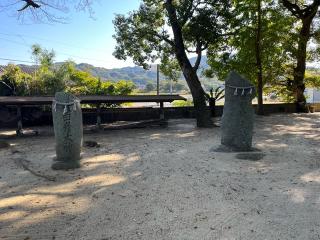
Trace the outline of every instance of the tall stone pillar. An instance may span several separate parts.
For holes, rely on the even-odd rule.
[[[253,122],[254,122],[254,110],[252,104],[252,100],[255,96],[256,92],[254,87],[249,81],[245,79],[235,72],[231,71],[229,74],[225,82],[225,102],[223,110],[222,122],[221,127],[221,144],[225,146],[234,151],[250,151],[252,148]]]
[[[83,137],[82,113],[79,99],[72,95],[64,92],[58,92],[55,96],[52,106],[52,110],[53,122],[56,145],[56,158],[51,166],[55,170],[64,170],[76,168],[80,167],[80,157]]]

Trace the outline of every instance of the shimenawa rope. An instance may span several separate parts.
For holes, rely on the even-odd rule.
[[[53,102],[52,106],[54,111],[56,112],[57,108],[56,107],[57,105],[61,105],[64,106],[63,116],[68,110],[68,106],[73,106],[73,111],[76,111],[77,109],[77,105],[80,109],[80,101],[79,99],[75,99],[71,102],[65,103],[64,102],[60,102],[56,100],[53,100]]]

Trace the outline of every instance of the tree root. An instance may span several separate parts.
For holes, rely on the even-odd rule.
[[[46,180],[51,181],[56,181],[56,178],[52,176],[48,176],[39,172],[36,171],[30,168],[29,165],[30,161],[25,160],[21,158],[18,158],[14,159],[15,163],[20,167],[21,167],[25,170],[28,171],[35,176],[46,179]]]

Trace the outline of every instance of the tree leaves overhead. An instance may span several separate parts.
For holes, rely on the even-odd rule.
[[[116,29],[116,33],[114,36],[117,42],[114,54],[118,59],[126,60],[128,56],[132,57],[135,63],[144,67],[147,68],[147,62],[153,61],[159,57],[159,52],[163,49],[168,48],[169,41],[171,41],[168,33],[164,28],[164,19],[163,8],[157,8],[152,5],[146,4],[140,6],[139,10],[131,12],[128,17],[121,15],[116,15],[115,19],[113,22]]]
[[[16,13],[16,17],[23,23],[64,23],[68,22],[68,14],[72,8],[78,11],[87,11],[92,18],[94,14],[92,6],[95,0],[1,0],[0,5],[0,12]]]
[[[229,20],[229,24],[236,32],[236,34],[228,36],[225,42],[219,42],[210,46],[208,51],[209,63],[211,70],[207,71],[207,75],[217,74],[220,80],[224,79],[229,71],[233,69],[244,75],[253,83],[257,83],[257,63],[255,58],[256,54],[256,50],[255,46],[257,26],[257,0],[239,0],[234,2],[234,12],[237,17]],[[293,64],[293,55],[297,45],[296,43],[297,39],[295,19],[285,12],[284,9],[275,2],[270,0],[263,0],[262,5],[261,34],[261,44],[260,51],[262,64],[263,80],[263,84],[277,84],[286,80],[289,75],[288,66]]]
[[[143,0],[139,9],[131,12],[126,15],[117,15],[113,22],[115,27],[116,33],[113,37],[116,39],[117,45],[114,53],[115,57],[125,60],[128,57],[132,57],[135,63],[147,68],[149,64],[157,59],[165,59],[172,58],[174,53],[174,41],[170,23],[164,5],[166,1],[156,0]],[[178,23],[182,29],[183,36],[188,52],[195,53],[205,50],[211,42],[217,41],[225,34],[226,24],[225,18],[230,17],[228,1],[209,0],[205,1],[201,0],[183,0],[173,2],[176,10]]]
[[[205,93],[198,78],[197,73],[202,57],[202,52],[208,48],[209,44],[218,41],[225,35],[228,28],[226,18],[230,17],[229,10],[230,12],[229,0],[142,0],[139,10],[131,12],[126,15],[117,15],[114,21],[115,31],[115,37],[117,44],[114,54],[116,58],[125,60],[127,57],[131,57],[135,63],[147,68],[150,63],[161,59],[166,66],[162,66],[162,70],[169,76],[174,76],[178,66],[185,78],[193,98],[195,108],[198,127],[208,127],[213,126],[211,121],[210,114],[206,106]],[[192,66],[188,58],[188,53],[195,53],[197,57],[196,63]]]

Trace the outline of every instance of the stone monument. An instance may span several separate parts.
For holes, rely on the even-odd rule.
[[[52,165],[52,169],[57,170],[64,170],[76,168],[80,167],[80,157],[83,137],[82,113],[79,99],[72,95],[64,92],[59,92],[55,94],[55,98],[52,105],[52,111],[54,130],[56,145],[56,157]]]
[[[222,133],[221,138],[221,145],[226,146],[229,150],[236,151],[251,151],[252,149],[253,121],[254,123],[254,110],[252,104],[252,100],[255,96],[255,89],[253,85],[247,80],[242,77],[238,74],[232,70],[229,74],[225,82],[225,102],[223,110],[221,129]]]

